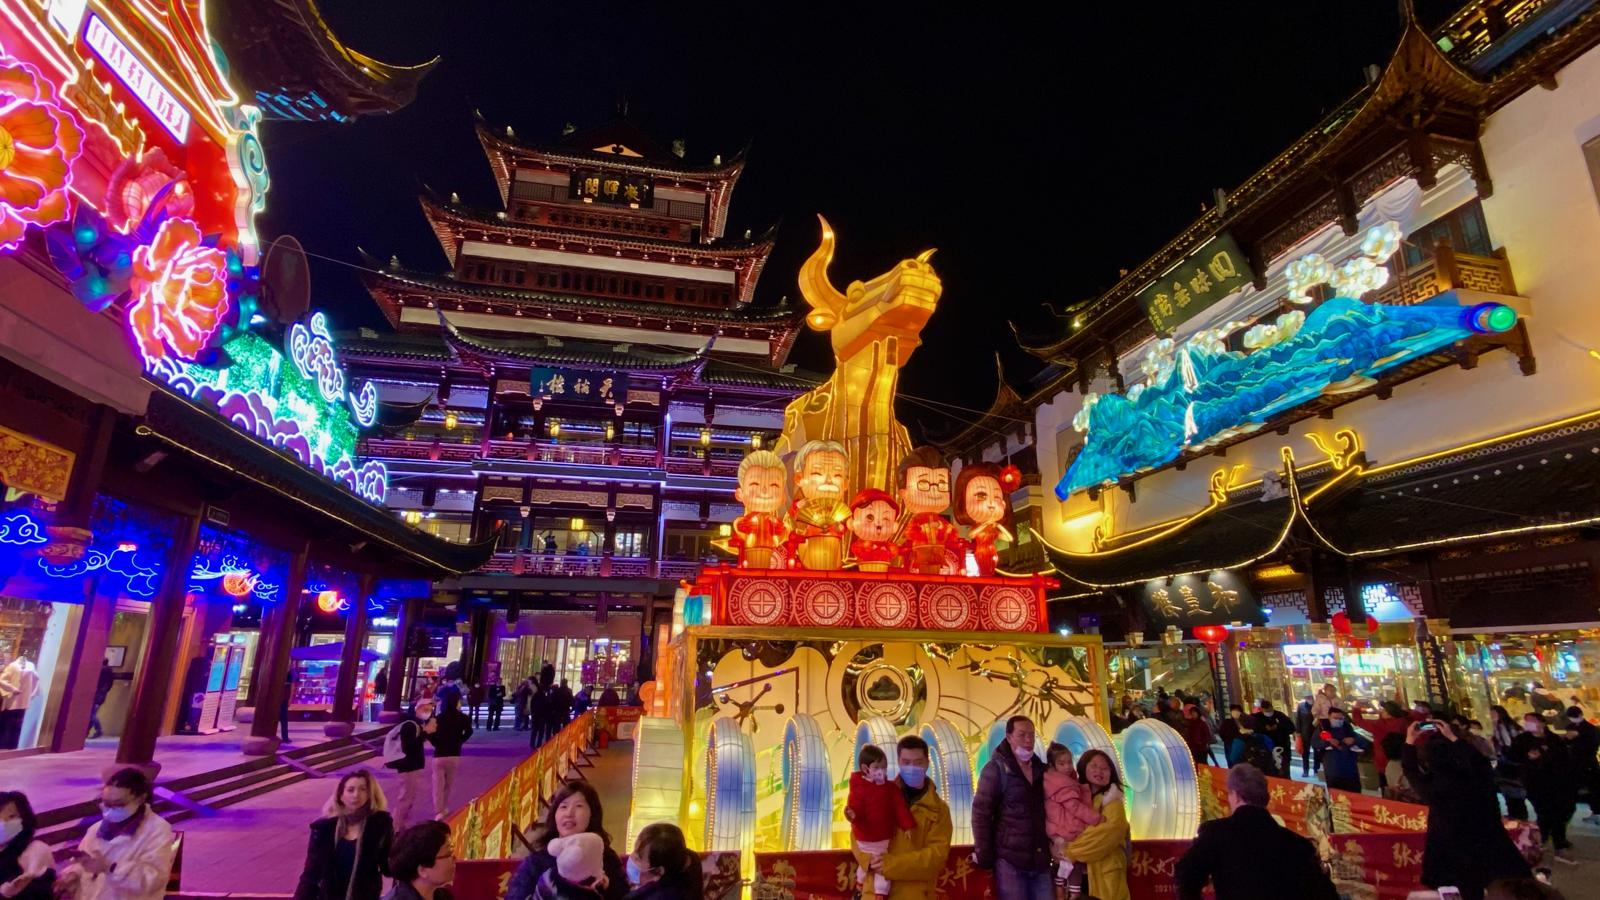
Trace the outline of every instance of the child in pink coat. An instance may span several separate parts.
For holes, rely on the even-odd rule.
[[[1081,871],[1074,877],[1074,863],[1066,857],[1066,847],[1088,827],[1102,823],[1103,818],[1093,807],[1090,788],[1078,780],[1070,750],[1062,744],[1052,742],[1047,751],[1047,766],[1044,776],[1046,831],[1052,842],[1055,858],[1059,861],[1055,880],[1057,898],[1082,894],[1085,881]]]

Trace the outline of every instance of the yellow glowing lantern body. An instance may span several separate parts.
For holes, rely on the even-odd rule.
[[[907,431],[895,418],[894,401],[899,372],[920,342],[920,332],[934,311],[943,286],[929,263],[933,250],[901,262],[889,271],[866,282],[852,281],[843,293],[834,288],[826,274],[834,253],[835,235],[824,219],[820,247],[800,269],[799,288],[812,310],[806,321],[812,329],[829,333],[835,359],[835,372],[826,382],[789,404],[776,452],[786,454],[813,440],[833,440],[845,445],[851,466],[849,483],[855,487],[889,490],[898,459],[911,447]]]

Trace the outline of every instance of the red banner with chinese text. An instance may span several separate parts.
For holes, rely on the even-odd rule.
[[[1142,900],[1163,900],[1177,896],[1174,878],[1176,864],[1190,845],[1190,840],[1145,840],[1132,842],[1128,876],[1130,896]],[[1212,896],[1211,890],[1207,887],[1206,896]]]
[[[586,712],[570,723],[489,788],[447,819],[456,842],[456,855],[463,860],[491,859],[510,855],[514,852],[513,835],[515,830],[526,830],[539,813],[541,804],[552,795],[591,739],[595,724],[593,712]]]
[[[855,859],[847,850],[764,852],[756,854],[756,896],[784,900],[833,900],[851,895],[855,889]],[[972,846],[952,846],[945,868],[939,875],[936,886],[936,897],[940,900],[993,900],[990,872],[973,867],[970,860]]]
[[[613,740],[621,739],[632,739],[633,732],[643,712],[642,707],[628,706],[618,706],[616,707],[599,707],[595,709],[596,725]],[[623,734],[624,725],[628,725],[625,738]]]
[[[1268,809],[1290,829],[1309,837],[1331,833],[1391,833],[1424,832],[1427,826],[1427,807],[1423,806],[1340,790],[1331,790],[1322,785],[1272,777],[1267,777],[1270,795]],[[1198,772],[1205,819],[1218,818],[1227,814],[1226,789],[1226,769],[1204,765]]]

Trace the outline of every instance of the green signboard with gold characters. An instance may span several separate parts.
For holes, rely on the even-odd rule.
[[[1222,233],[1206,243],[1202,248],[1141,292],[1137,299],[1159,334],[1170,334],[1176,327],[1252,280],[1253,275],[1239,247],[1230,234]]]

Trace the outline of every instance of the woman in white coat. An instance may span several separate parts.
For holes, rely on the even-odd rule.
[[[82,855],[64,870],[62,880],[69,884],[77,883],[77,900],[163,900],[169,880],[174,856],[173,832],[169,824],[150,808],[151,784],[138,769],[126,768],[114,773],[102,786],[100,804],[104,817],[80,840],[79,849]]]

